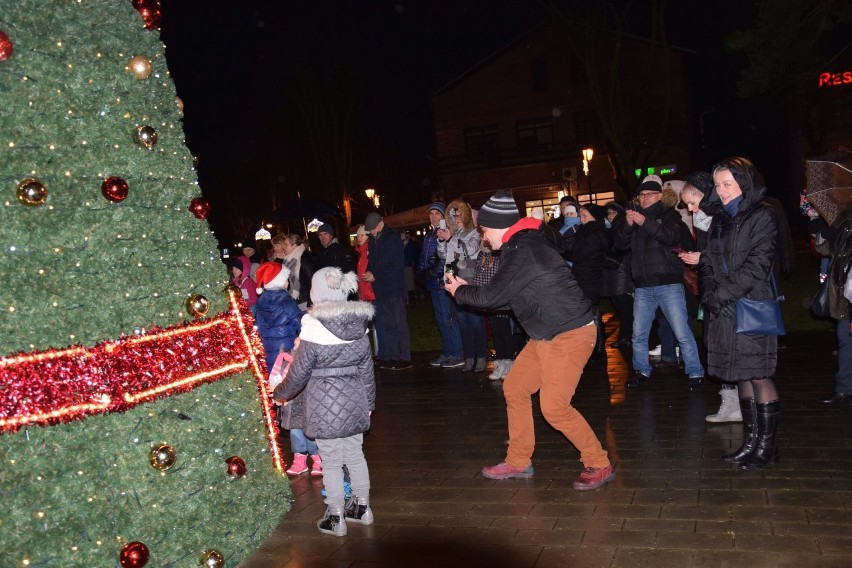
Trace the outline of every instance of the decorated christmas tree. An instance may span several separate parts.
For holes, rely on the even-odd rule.
[[[249,311],[227,286],[227,275],[206,219],[209,209],[198,184],[181,125],[182,107],[170,78],[159,33],[159,0],[0,0],[0,187],[5,194],[0,204],[0,485],[4,511],[0,521],[0,566],[234,566],[261,543],[289,507],[289,490],[265,384],[262,352]]]

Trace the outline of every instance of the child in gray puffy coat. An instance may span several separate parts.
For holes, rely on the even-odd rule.
[[[278,401],[289,400],[303,389],[307,407],[306,436],[316,439],[323,462],[323,479],[326,492],[326,513],[316,524],[320,532],[337,536],[347,535],[346,521],[372,525],[373,515],[369,505],[370,482],[368,469],[362,446],[363,434],[370,428],[370,417],[375,404],[375,386],[372,354],[367,333],[367,323],[373,316],[373,305],[359,301],[347,301],[347,296],[357,290],[357,276],[351,272],[344,274],[337,267],[319,269],[312,277],[311,294],[313,306],[303,318],[299,344],[284,382],[276,387],[273,396]],[[343,464],[349,469],[353,496],[345,502],[343,487]]]

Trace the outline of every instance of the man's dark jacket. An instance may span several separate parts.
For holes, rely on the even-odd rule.
[[[672,249],[679,248],[689,251],[695,251],[695,242],[688,228],[677,211],[673,208],[664,206],[663,201],[658,202],[639,211],[646,217],[643,225],[623,223],[614,234],[614,246],[619,250],[631,250],[631,271],[635,287],[649,287],[683,283],[684,264]]]
[[[586,325],[593,321],[590,302],[580,288],[541,221],[524,217],[505,234],[508,238],[501,247],[501,263],[499,269],[486,286],[461,286],[456,291],[455,298],[458,303],[489,309],[510,308],[530,337],[535,340],[550,340],[560,334]]]
[[[331,267],[336,267],[340,269],[344,272],[349,272],[354,270],[354,266],[351,254],[348,248],[344,248],[338,241],[333,240],[328,247],[320,246],[316,248],[316,253],[319,259],[320,264],[320,268]]]

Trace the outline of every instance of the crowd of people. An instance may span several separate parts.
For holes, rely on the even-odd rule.
[[[490,379],[502,380],[510,435],[504,460],[481,468],[484,478],[532,478],[535,441],[531,396],[538,392],[543,417],[578,449],[584,469],[572,484],[576,490],[596,490],[616,477],[608,452],[571,401],[586,364],[606,357],[607,339],[601,315],[601,300],[608,297],[620,326],[609,347],[629,351],[632,368],[625,387],[641,390],[655,377],[649,341],[655,324],[660,342],[656,367],[683,368],[685,389],[699,390],[709,375],[722,384],[720,411],[707,417],[710,422],[743,421],[744,437],[741,448],[720,458],[744,470],[763,469],[779,461],[776,437],[781,398],[774,382],[778,343],[776,333],[744,330],[739,321],[740,300],[770,301],[776,299],[775,274],[792,271],[792,244],[785,218],[767,197],[764,180],[747,158],[721,160],[710,172],[692,172],[681,182],[663,182],[658,176],[646,176],[626,203],[578,203],[572,196],[561,199],[558,216],[547,222],[535,217],[522,217],[512,194],[500,190],[476,211],[462,199],[428,205],[428,229],[417,254],[412,238],[388,226],[378,212],[369,213],[356,231],[355,260],[327,223],[318,228],[320,247],[312,253],[297,234],[276,236],[265,263],[249,248],[231,264],[232,277],[255,315],[270,369],[282,352],[293,355],[289,371],[274,391],[294,455],[288,474],[310,473],[324,476],[327,512],[317,525],[322,533],[346,535],[346,521],[371,524],[369,473],[361,445],[375,404],[374,368],[399,372],[412,367],[407,309],[416,282],[431,301],[442,350],[429,366],[477,374],[487,370],[489,332],[496,352]],[[840,223],[814,228],[832,262],[830,270],[835,283],[831,315],[837,319],[841,362],[836,391],[826,403],[852,400],[852,346],[848,301],[841,301],[844,279],[849,272],[852,208]],[[696,319],[700,318],[707,365],[699,355]],[[372,329],[377,353],[372,354],[368,330]]]

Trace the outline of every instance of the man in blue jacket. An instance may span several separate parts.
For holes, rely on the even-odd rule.
[[[363,278],[371,283],[376,299],[376,305],[388,342],[387,353],[389,360],[383,363],[380,368],[391,370],[400,370],[412,368],[410,349],[410,334],[407,321],[406,302],[407,293],[404,275],[403,244],[397,232],[385,225],[382,216],[375,212],[367,214],[365,221],[365,230],[372,236],[368,242],[368,266]]]

